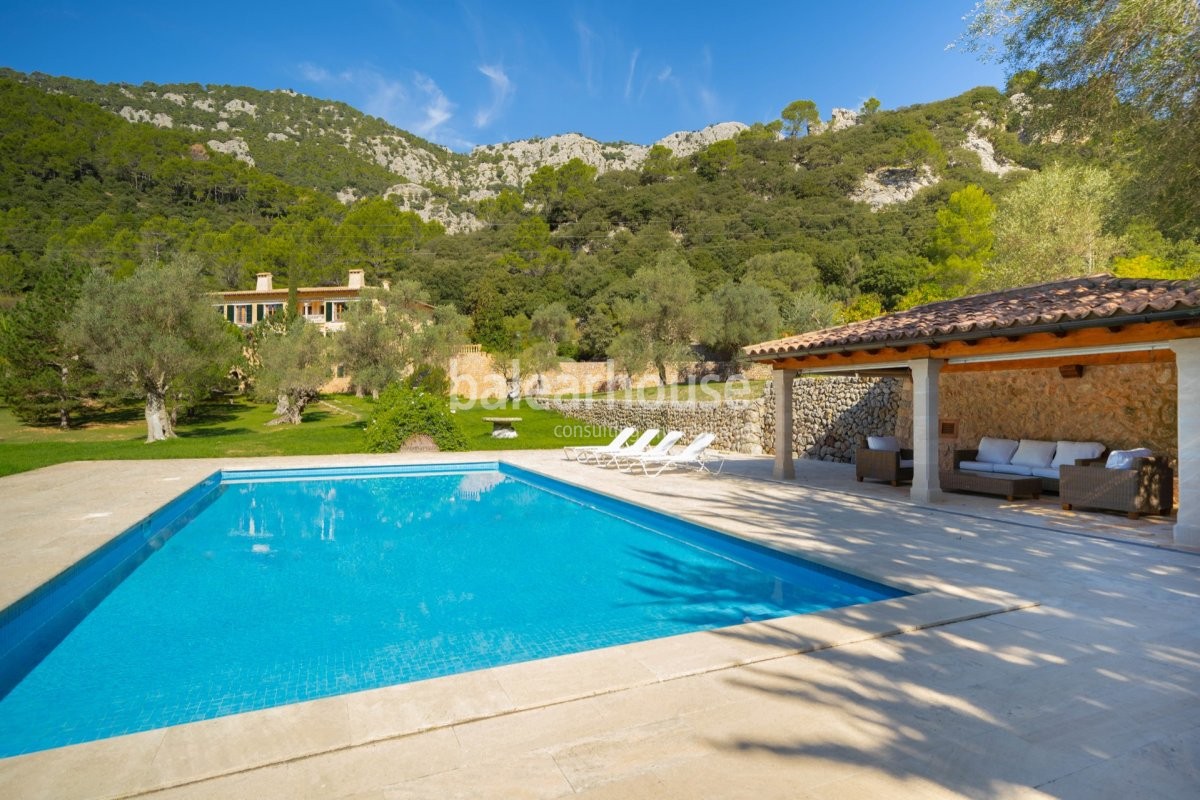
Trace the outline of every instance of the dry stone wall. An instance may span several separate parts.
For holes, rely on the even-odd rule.
[[[944,470],[952,467],[954,449],[974,449],[982,436],[1103,442],[1110,450],[1145,447],[1167,456],[1175,467],[1177,456],[1177,400],[1175,367],[1174,363],[1101,366],[1084,366],[1081,378],[1063,378],[1057,369],[1007,370],[942,375],[939,384],[939,417],[957,422],[957,435],[940,441],[939,463]],[[912,441],[911,383],[906,381],[897,432],[902,441]]]
[[[633,426],[641,430],[655,428],[661,431],[678,430],[684,433],[683,443],[707,431],[717,435],[713,445],[718,450],[748,453],[762,453],[761,434],[762,399],[753,400],[731,400],[716,402],[673,402],[626,400],[553,399],[538,401],[542,406],[583,421],[594,427],[610,429],[613,433],[627,426]]]
[[[892,378],[800,378],[796,382],[793,400],[793,451],[797,457],[849,463],[868,435],[891,434],[895,429],[901,393],[900,381]],[[726,400],[718,402],[658,402],[643,400],[617,400],[553,399],[541,401],[542,405],[595,426],[618,430],[627,426],[683,431],[686,440],[707,431],[716,434],[716,449],[752,454],[774,453],[774,397],[769,385],[763,395],[753,400]]]
[[[793,391],[793,455],[798,458],[848,463],[852,461],[857,448],[865,445],[866,437],[874,435],[890,435],[895,432],[902,391],[901,380],[892,378],[826,377],[806,377],[795,380]],[[773,393],[768,390],[763,399],[763,452],[774,454],[774,434],[775,406]]]
[[[542,375],[540,389],[537,375],[524,370],[521,377],[522,395],[526,397],[569,394],[584,395],[616,389],[635,389],[656,387],[660,384],[657,373],[649,370],[637,375],[630,381],[609,362],[561,362],[557,368]],[[452,394],[471,400],[490,400],[504,397],[508,392],[508,382],[490,354],[466,352],[451,358],[449,369]],[[698,380],[707,374],[720,375],[728,371],[728,365],[709,362],[697,364],[687,371],[668,369],[667,380],[672,383],[689,379]],[[743,374],[750,380],[763,380],[770,377],[770,368],[763,365],[752,365]]]

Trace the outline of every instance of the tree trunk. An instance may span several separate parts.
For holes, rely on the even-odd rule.
[[[306,393],[301,393],[294,397],[285,393],[280,395],[275,412],[276,417],[265,424],[269,425],[292,424],[297,425],[301,423],[303,410],[312,398]]]
[[[667,384],[666,367],[665,362],[656,362],[656,364],[660,385],[665,387]]]
[[[66,431],[70,426],[70,417],[68,403],[68,367],[64,365],[60,367],[60,387],[61,389],[59,397],[59,428]]]
[[[164,396],[160,393],[148,392],[146,397],[145,416],[148,430],[146,442],[150,443],[176,437],[171,420],[166,408]]]

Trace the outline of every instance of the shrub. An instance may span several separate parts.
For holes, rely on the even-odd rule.
[[[435,365],[422,365],[417,367],[409,377],[408,384],[411,389],[424,392],[439,397],[448,397],[451,387],[450,378],[442,367]]]
[[[376,413],[365,431],[368,451],[373,452],[395,452],[414,435],[424,434],[431,437],[441,451],[459,451],[468,449],[467,439],[450,411],[447,398],[405,386],[393,384],[384,391],[376,405]]]

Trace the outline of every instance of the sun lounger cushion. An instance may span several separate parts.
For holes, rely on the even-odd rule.
[[[994,464],[1006,464],[1010,462],[1019,445],[1019,441],[1013,440],[988,437],[983,437],[980,442],[976,458],[980,462]]]
[[[1059,468],[1055,466],[1040,468],[1032,468],[1032,475],[1037,477],[1058,480],[1060,476]]]
[[[1043,468],[1051,466],[1056,451],[1057,443],[1052,441],[1046,441],[1022,439],[1016,451],[1010,459],[1011,464],[1033,468],[1038,467]]]
[[[1138,448],[1129,450],[1116,450],[1110,453],[1105,466],[1110,469],[1132,469],[1134,459],[1141,457],[1149,457],[1154,454],[1151,450],[1144,448]]]
[[[1058,441],[1054,458],[1050,466],[1057,467],[1064,465],[1073,465],[1080,459],[1096,459],[1103,453],[1105,448],[1103,444],[1095,442]]]
[[[980,472],[994,472],[994,464],[986,462],[972,461],[961,461],[958,466],[960,470]]]
[[[901,449],[896,436],[867,436],[867,443],[868,449],[872,450],[897,452]]]

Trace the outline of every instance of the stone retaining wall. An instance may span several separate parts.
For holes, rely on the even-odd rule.
[[[872,435],[891,435],[896,430],[902,392],[901,380],[892,378],[829,377],[802,377],[795,380],[793,392],[793,455],[798,458],[848,463],[853,461],[854,451],[865,444],[866,437]],[[764,409],[762,420],[763,452],[774,454],[774,428],[775,412],[773,391],[768,391],[763,398]]]
[[[634,376],[631,382],[609,362],[561,362],[555,369],[543,374],[540,392],[537,385],[538,377],[529,371],[522,374],[521,387],[523,396],[572,394],[583,395],[619,388],[651,388],[659,385],[657,372],[649,370]],[[452,394],[471,400],[478,400],[502,398],[508,393],[508,385],[504,374],[499,370],[491,355],[481,352],[463,352],[451,359],[449,367]],[[686,380],[690,377],[697,379],[706,374],[723,375],[730,369],[726,364],[709,362],[696,364],[684,370],[668,369],[667,376],[669,382],[674,383]],[[770,369],[767,365],[748,365],[744,373],[749,380],[763,380],[770,378]]]
[[[763,395],[752,400],[727,400],[716,402],[659,402],[643,400],[548,399],[539,401],[543,406],[596,426],[618,430],[627,426],[683,431],[686,440],[705,432],[714,432],[716,449],[753,454],[774,453],[774,396],[769,385]],[[801,378],[796,381],[793,409],[794,422],[793,439],[794,453],[801,458],[848,462],[867,435],[890,434],[896,429],[896,418],[900,397],[900,381],[891,378]]]
[[[540,405],[594,426],[608,428],[614,432],[631,425],[641,430],[655,428],[661,431],[678,430],[684,432],[684,443],[704,432],[711,432],[717,436],[713,445],[716,449],[736,452],[758,454],[763,452],[761,433],[763,400],[759,398],[752,400],[729,400],[718,402],[676,402],[637,400],[548,399],[538,401]]]
[[[1176,379],[1173,363],[1084,367],[1082,378],[1063,378],[1057,369],[988,371],[942,375],[940,382],[940,419],[957,423],[957,434],[940,440],[939,458],[942,469],[952,468],[954,450],[973,448],[982,436],[1052,440],[1099,441],[1111,449],[1146,447],[1167,456],[1174,468],[1178,457]],[[912,446],[912,383],[906,378],[805,377],[795,381],[793,404],[793,454],[799,458],[849,462],[868,435],[896,435],[905,447]],[[717,435],[717,449],[754,454],[774,454],[774,395],[769,385],[762,396],[751,400],[712,402],[658,402],[642,400],[545,400],[544,405],[594,425],[617,429],[627,426],[682,430],[686,439],[708,430]]]

